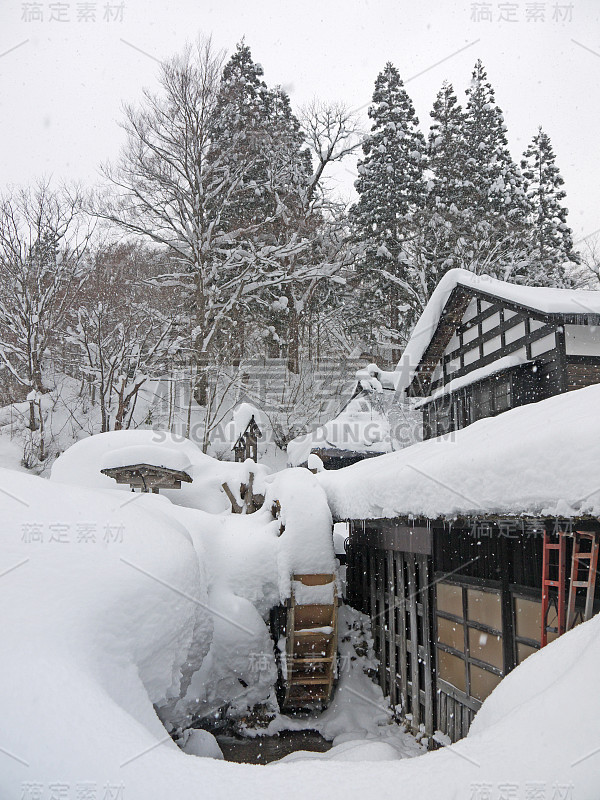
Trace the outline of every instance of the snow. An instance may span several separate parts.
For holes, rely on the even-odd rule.
[[[269,509],[276,500],[281,504],[281,511],[279,520],[285,529],[279,540],[279,552],[278,556],[280,580],[280,593],[282,597],[289,597],[291,590],[289,577],[293,574],[330,573],[335,572],[335,557],[333,549],[333,522],[325,494],[315,475],[303,468],[292,468],[277,474],[267,485],[265,508]]]
[[[246,402],[242,402],[233,410],[232,414],[233,436],[236,441],[244,432],[253,417],[262,432],[261,419],[264,415],[255,407],[251,404]]]
[[[185,472],[190,468],[191,463],[187,455],[179,449],[157,445],[135,445],[112,450],[104,455],[101,461],[102,468],[114,468],[142,464]]]
[[[174,463],[185,464],[188,470],[192,464],[199,466],[205,460],[212,462],[211,458],[204,455],[196,445],[190,441],[166,432],[141,429],[106,432],[87,437],[74,444],[58,457],[52,466],[51,480],[91,488],[105,488],[129,491],[127,486],[117,486],[113,479],[101,473],[100,469],[139,463],[149,463],[156,466],[170,466],[166,462],[170,460]],[[140,461],[140,458],[151,460]]]
[[[377,454],[389,452],[391,448],[390,429],[387,411],[393,399],[392,392],[380,393],[371,388],[356,394],[337,416],[313,432],[298,437],[290,442],[287,447],[288,461],[292,466],[306,463],[313,448],[330,448],[360,453],[372,453]]]
[[[528,363],[532,363],[526,357],[516,354],[513,354],[503,357],[484,366],[470,372],[466,375],[452,380],[438,389],[428,397],[419,400],[414,404],[414,408],[420,408],[441,397],[447,395],[475,382],[479,381],[508,369]]]
[[[210,732],[199,729],[190,729],[185,732],[182,748],[183,752],[195,756],[213,758],[222,760],[224,757],[220,747],[216,739]]]
[[[308,455],[307,462],[307,468],[312,471],[317,472],[323,471],[324,467],[323,462],[319,456],[313,453]]]
[[[486,275],[477,275],[465,269],[451,269],[443,276],[430,298],[413,331],[396,370],[400,373],[397,383],[398,393],[404,392],[410,384],[415,370],[430,342],[436,330],[444,308],[453,290],[458,286],[480,291],[544,314],[600,314],[600,292],[589,290],[578,290],[525,286],[504,282]]]
[[[363,461],[341,470],[322,472],[317,477],[327,494],[334,518],[340,520],[408,516],[443,517],[451,519],[458,515],[521,514],[574,517],[588,514],[600,516],[600,491],[597,474],[600,457],[600,385],[595,385],[507,411],[497,417],[483,419],[455,432],[410,446],[401,451]]]
[[[99,434],[80,440],[58,457],[52,466],[50,480],[92,488],[109,488],[130,491],[127,485],[117,486],[113,479],[101,473],[101,469],[110,466],[121,466],[125,463],[140,463],[137,459],[144,457],[152,459],[147,463],[184,470],[193,479],[191,484],[182,484],[181,489],[161,490],[162,494],[178,504],[213,513],[219,513],[230,509],[231,505],[221,486],[226,482],[241,504],[240,485],[248,483],[250,471],[255,475],[254,491],[260,493],[263,479],[269,472],[268,468],[250,461],[239,463],[219,461],[205,454],[192,441],[168,432],[136,429],[116,431]]]
[[[533,655],[500,683],[483,705],[466,740],[430,754],[394,724],[380,689],[365,675],[365,667],[377,668],[368,631],[360,629],[365,619],[352,609],[340,608],[341,651],[340,678],[333,704],[315,721],[274,719],[272,732],[294,724],[315,727],[335,744],[330,753],[306,755],[265,768],[223,762],[209,737],[188,733],[185,753],[172,742],[159,718],[168,725],[197,668],[209,659],[217,626],[240,624],[252,631],[256,618],[244,601],[229,608],[229,622],[212,613],[213,600],[221,610],[235,600],[219,574],[235,581],[225,567],[232,544],[226,533],[246,540],[247,550],[234,555],[240,565],[257,535],[280,543],[288,532],[306,539],[314,558],[321,549],[310,526],[328,518],[325,510],[305,519],[301,497],[310,488],[309,507],[317,502],[320,479],[306,471],[289,470],[278,492],[276,475],[268,488],[286,506],[286,533],[278,537],[279,520],[260,525],[260,516],[217,516],[174,505],[163,496],[125,495],[118,489],[88,489],[1,469],[0,591],[4,610],[0,616],[0,797],[4,800],[25,800],[38,785],[49,799],[52,786],[64,785],[73,797],[78,783],[97,787],[97,797],[130,800],[193,800],[203,793],[212,797],[279,798],[301,786],[304,794],[350,800],[401,794],[403,800],[470,798],[484,785],[500,797],[500,786],[513,785],[521,798],[534,782],[542,783],[548,800],[558,788],[571,786],[575,800],[597,800],[599,760],[597,738],[600,698],[595,690],[600,652],[600,617],[596,616]],[[65,529],[72,537],[83,524],[96,523],[97,542],[59,541]],[[563,400],[578,396],[570,411],[581,411],[580,398],[590,396],[589,406],[598,403],[598,394],[584,390]],[[122,526],[122,539],[103,541],[105,526]],[[589,470],[589,450],[580,451],[581,435],[572,448]],[[576,459],[563,463],[563,443],[558,441],[558,459],[568,476]],[[33,523],[43,526],[44,542],[31,541]],[[223,536],[220,565],[211,559],[214,552]],[[272,565],[281,570],[281,552],[275,552]],[[296,547],[284,547],[289,564]],[[552,413],[539,413],[542,428]],[[598,439],[596,428],[587,429],[589,439]],[[577,421],[584,428],[591,421],[585,416]],[[380,459],[389,463],[401,453]]]
[[[292,588],[294,599],[296,604],[301,605],[318,604],[329,605],[333,603],[337,594],[335,581],[326,584],[310,586],[298,581],[292,581]]]

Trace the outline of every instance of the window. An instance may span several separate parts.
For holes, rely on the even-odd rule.
[[[510,409],[512,405],[511,377],[508,374],[507,376],[497,377],[493,382],[494,405],[496,413],[499,413]]]
[[[494,352],[500,349],[501,345],[501,338],[499,335],[483,343],[483,352],[484,356]]]
[[[479,330],[477,325],[475,325],[463,332],[463,345],[468,343],[472,341],[477,338],[479,334]]]
[[[450,361],[446,363],[445,367],[446,375],[448,376],[452,374],[460,368],[460,360],[453,360],[455,361]]]
[[[448,399],[444,398],[439,405],[436,402],[437,432],[438,436],[448,433],[451,429],[451,406]]]
[[[482,321],[482,333],[485,333],[500,325],[500,317],[499,313],[495,313]]]
[[[474,410],[475,418],[478,419],[484,418],[490,416],[492,412],[492,398],[491,389],[489,381],[486,381],[474,389]]]
[[[533,653],[540,649],[541,625],[541,602],[539,597],[513,591],[512,601],[513,615],[514,650],[516,664],[519,664]],[[547,622],[548,627],[557,627],[556,607],[550,606]],[[559,635],[555,632],[548,631],[548,641],[552,641]]]
[[[556,345],[555,334],[553,331],[552,333],[536,341],[531,344],[531,356],[533,358],[551,350],[555,349]]]
[[[505,341],[507,345],[525,336],[525,324],[523,320],[512,327],[506,330],[505,335]]]
[[[464,355],[464,365],[466,366],[478,360],[480,356],[479,352],[479,348],[478,346],[468,351]]]
[[[569,355],[590,355],[595,356],[600,355],[600,327],[596,326],[580,325],[564,325],[566,352]]]
[[[438,677],[474,699],[483,701],[505,675],[501,596],[499,589],[475,586],[469,583],[441,580],[436,585],[436,616]]]

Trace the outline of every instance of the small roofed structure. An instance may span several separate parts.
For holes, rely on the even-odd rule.
[[[148,445],[121,448],[110,453],[103,459],[103,465],[100,471],[120,484],[129,484],[132,490],[139,489],[143,492],[159,493],[159,489],[180,489],[182,483],[192,483],[192,478],[189,473],[191,465],[186,456],[171,448]]]
[[[262,437],[262,432],[255,420],[254,414],[252,415],[244,430],[238,437],[233,447],[236,462],[242,462],[249,458],[256,462],[258,461],[258,439]]]

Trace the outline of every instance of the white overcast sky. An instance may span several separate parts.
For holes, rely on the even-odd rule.
[[[115,157],[123,139],[119,123],[122,100],[136,100],[144,86],[155,86],[159,60],[170,56],[198,34],[212,34],[216,45],[230,51],[244,34],[256,60],[263,64],[268,85],[283,84],[296,107],[315,96],[328,100],[342,100],[354,108],[368,105],[375,78],[388,59],[396,65],[407,84],[424,132],[428,130],[431,105],[444,78],[453,82],[462,102],[475,59],[482,57],[507,122],[512,155],[518,160],[539,123],[550,133],[566,184],[571,224],[578,238],[600,228],[599,92],[600,70],[600,1],[573,0],[570,13],[568,0],[539,2],[489,0],[492,22],[473,20],[474,8],[484,5],[466,0],[304,0],[297,2],[277,0],[124,0],[123,20],[104,20],[106,2],[115,8],[122,0],[62,0],[66,22],[49,21],[56,0],[37,0],[43,21],[26,21],[33,7],[23,0],[0,0],[0,187],[30,182],[40,175],[89,181],[98,181],[98,163]],[[353,181],[351,163],[339,176],[339,189],[349,198]],[[86,5],[89,14],[95,9],[96,21],[76,21]],[[499,21],[503,8],[511,7],[515,22]],[[546,20],[527,21],[536,7]]]

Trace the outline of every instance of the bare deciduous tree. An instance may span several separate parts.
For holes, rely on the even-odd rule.
[[[47,182],[41,182],[33,189],[16,190],[0,199],[0,363],[18,384],[29,392],[31,430],[36,430],[36,395],[47,391],[44,375],[44,363],[54,346],[59,346],[61,332],[86,277],[87,248],[92,231],[90,220],[83,212],[83,195],[79,189],[52,189]]]

